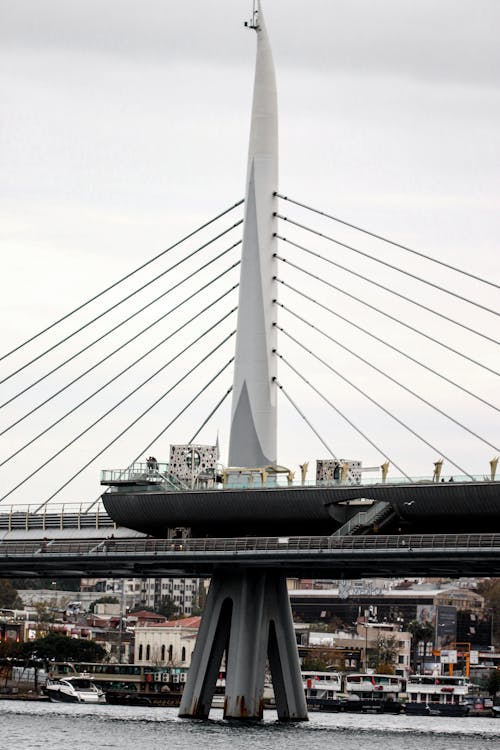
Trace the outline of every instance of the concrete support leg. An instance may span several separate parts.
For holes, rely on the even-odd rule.
[[[180,709],[180,717],[207,718],[223,654],[226,650],[226,684],[224,718],[258,720],[263,717],[263,700],[266,660],[268,656],[279,720],[307,720],[307,711],[285,577],[272,571],[241,570],[234,572],[219,571],[213,577]]]

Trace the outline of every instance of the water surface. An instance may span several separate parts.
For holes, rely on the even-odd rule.
[[[308,722],[293,724],[279,724],[273,711],[266,712],[263,723],[247,724],[223,721],[221,710],[213,710],[209,722],[179,719],[175,708],[149,708],[137,707],[72,705],[6,700],[0,700],[0,750],[82,750],[159,750],[170,748],[177,750],[256,750],[262,748],[268,750],[385,750],[500,750],[500,720],[492,718],[468,718],[408,717],[404,716],[312,713]]]

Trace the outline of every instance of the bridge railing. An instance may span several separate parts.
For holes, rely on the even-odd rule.
[[[221,484],[205,487],[201,489],[191,487],[175,479],[173,475],[169,473],[168,464],[160,464],[160,473],[148,474],[143,464],[139,464],[127,469],[105,470],[101,471],[101,483],[110,485],[136,481],[142,479],[157,488],[159,484],[163,484],[166,491],[209,492],[216,492],[246,489],[250,490],[269,489],[277,489],[287,487],[309,487],[323,488],[354,485],[371,486],[381,484],[411,485],[416,484],[435,484],[436,482],[432,475],[411,477],[397,476],[388,477],[384,480],[368,474],[356,479],[303,480],[299,479],[288,480],[286,474],[269,474],[264,486],[257,475],[253,475],[251,481],[247,478],[239,478],[232,476],[230,484],[223,488]],[[439,483],[455,482],[459,483],[500,481],[500,476],[493,480],[487,475],[451,475],[440,477]]]
[[[63,556],[142,555],[200,555],[218,553],[245,553],[254,554],[272,552],[285,553],[304,552],[361,551],[399,550],[404,551],[447,549],[454,550],[500,549],[500,534],[484,534],[383,535],[352,537],[315,536],[311,537],[265,537],[186,539],[156,539],[152,538],[129,540],[116,539],[59,541],[55,540],[43,543],[39,541],[0,541],[0,555],[24,556],[53,555]]]
[[[105,511],[103,504],[99,502],[90,511],[86,510],[90,504],[80,503],[49,504],[39,512],[35,512],[39,505],[20,505],[0,506],[0,530],[12,531],[21,529],[26,531],[35,529],[49,532],[54,529],[74,528],[79,529],[95,529],[116,527],[114,523]]]

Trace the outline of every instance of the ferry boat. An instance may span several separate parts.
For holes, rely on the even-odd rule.
[[[361,710],[361,702],[357,699],[350,701],[342,692],[342,674],[335,672],[301,671],[307,706],[310,711],[323,711],[332,712]]]
[[[55,702],[82,703],[87,703],[96,704],[105,702],[105,692],[95,685],[90,679],[81,677],[69,677],[61,680],[48,680],[45,689],[50,701]]]
[[[467,696],[471,694],[472,684],[468,678],[463,676],[429,675],[412,675],[407,682],[407,692],[408,700],[405,705],[405,713],[413,715],[449,716],[467,716],[470,711],[470,704],[467,700]]]
[[[402,689],[402,678],[396,675],[392,675],[372,673],[353,673],[345,675],[344,686],[345,694],[351,699],[356,696],[361,702],[361,710],[365,712],[399,713],[403,706],[398,699]]]

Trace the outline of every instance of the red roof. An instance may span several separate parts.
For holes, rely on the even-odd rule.
[[[156,612],[152,612],[147,609],[143,609],[139,612],[131,612],[129,617],[139,617],[143,620],[162,620],[163,623],[167,619],[164,615],[160,615]]]
[[[165,621],[161,623],[158,623],[158,627],[177,627],[197,629],[199,628],[201,620],[201,616],[195,616],[191,617],[183,618],[177,620]]]
[[[166,617],[157,613],[150,611],[139,611],[137,612],[133,612],[126,616],[129,618],[135,618],[139,620],[153,620],[157,622],[166,622]]]

